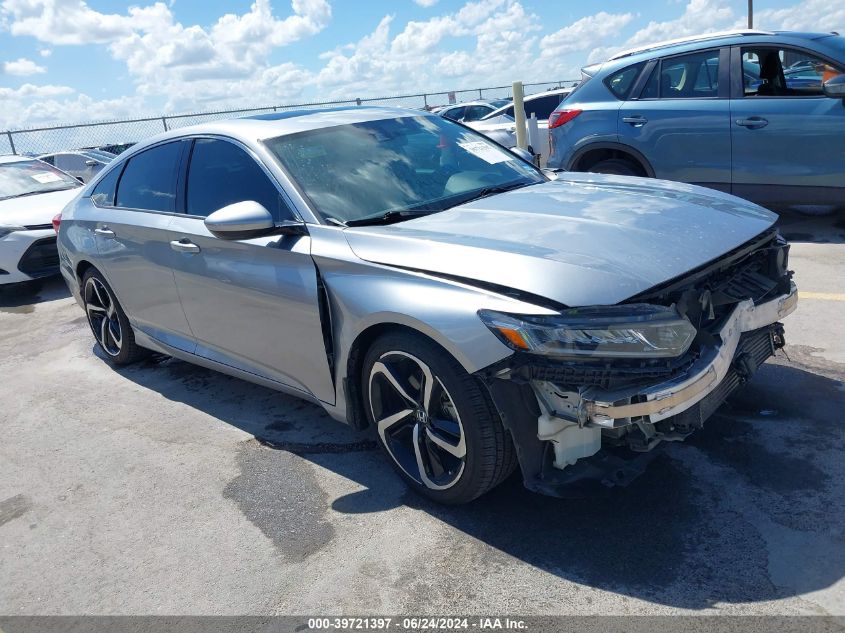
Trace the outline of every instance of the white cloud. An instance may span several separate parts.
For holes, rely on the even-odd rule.
[[[602,61],[611,55],[620,51],[635,47],[677,38],[732,28],[736,24],[737,17],[727,0],[690,0],[686,5],[683,14],[677,18],[664,21],[651,21],[622,44],[595,48],[590,53],[586,61],[590,63]]]
[[[66,86],[25,84],[16,89],[0,87],[0,103],[5,103],[20,99],[35,99],[68,95],[76,92],[71,88]]]
[[[816,31],[845,33],[845,3],[826,0],[806,0],[790,7],[779,9],[756,10],[754,20],[756,28],[777,30]]]
[[[579,51],[590,50],[602,42],[614,36],[618,36],[620,30],[629,24],[635,17],[633,13],[617,14],[610,14],[603,11],[593,15],[584,17],[565,27],[553,33],[542,38],[540,42],[541,57],[557,57]]]
[[[46,49],[40,49],[39,51],[39,55],[43,58],[47,58],[51,56],[52,54],[52,49],[44,48]]]
[[[335,97],[362,95],[385,95],[451,88],[466,77],[474,77],[483,85],[499,84],[508,85],[515,79],[515,73],[539,73],[532,65],[537,39],[532,33],[540,29],[540,17],[527,12],[521,3],[515,0],[482,0],[465,4],[459,11],[421,21],[410,21],[395,37],[390,33],[396,17],[385,16],[373,32],[355,43],[339,47],[322,55],[326,62],[312,83],[321,91]],[[454,50],[452,41],[457,38],[474,40],[474,48]]]
[[[425,8],[429,8],[435,5],[438,1],[439,0],[413,0],[416,4],[420,6]]]
[[[37,74],[41,74],[46,72],[46,68],[37,64],[31,60],[24,58],[20,58],[16,60],[3,63],[3,71],[5,74],[19,76],[29,76]]]
[[[31,36],[54,45],[65,44],[105,43],[132,32],[131,18],[127,15],[105,14],[92,10],[83,0],[3,0],[0,4],[0,9],[9,22],[12,35],[21,36]],[[161,7],[167,9],[162,3]]]

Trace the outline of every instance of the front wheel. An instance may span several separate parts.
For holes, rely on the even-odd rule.
[[[365,357],[362,385],[367,413],[380,445],[402,477],[417,491],[438,502],[449,504],[465,503],[483,494],[504,480],[513,470],[516,464],[514,447],[482,385],[441,348],[426,338],[411,333],[397,332],[380,337],[372,346]]]
[[[82,282],[82,296],[87,318],[98,347],[107,357],[109,361],[116,365],[125,365],[136,361],[146,355],[147,351],[136,345],[133,332],[127,317],[107,282],[99,271],[92,268],[85,273]]]
[[[630,160],[615,158],[600,161],[588,169],[589,172],[613,175],[634,176],[642,176],[641,171]]]

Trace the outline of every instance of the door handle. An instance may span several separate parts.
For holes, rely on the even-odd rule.
[[[622,121],[629,124],[634,127],[641,127],[649,121],[644,116],[636,115],[634,116],[626,116],[622,118]]]
[[[186,238],[182,239],[177,241],[171,241],[170,243],[171,249],[178,252],[189,253],[199,253],[201,250],[199,246],[193,243]]]
[[[745,119],[737,119],[736,122],[737,125],[751,129],[756,129],[764,127],[768,125],[768,121],[761,117],[757,116],[753,116]]]
[[[96,228],[94,231],[95,235],[108,238],[115,238],[115,233],[107,227],[103,227],[101,228]]]

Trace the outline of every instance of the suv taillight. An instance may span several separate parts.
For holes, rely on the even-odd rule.
[[[556,110],[550,115],[548,123],[548,128],[553,129],[565,124],[572,120],[582,113],[582,109],[566,109],[562,110]]]
[[[58,235],[59,230],[61,221],[61,212],[60,212],[53,217],[52,221],[52,225],[57,235]]]

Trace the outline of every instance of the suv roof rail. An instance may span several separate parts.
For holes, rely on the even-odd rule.
[[[616,54],[607,59],[610,61],[634,55],[640,53],[681,44],[733,36],[774,35],[772,31],[767,31],[751,29],[738,30],[715,32],[662,41],[634,48]]]

